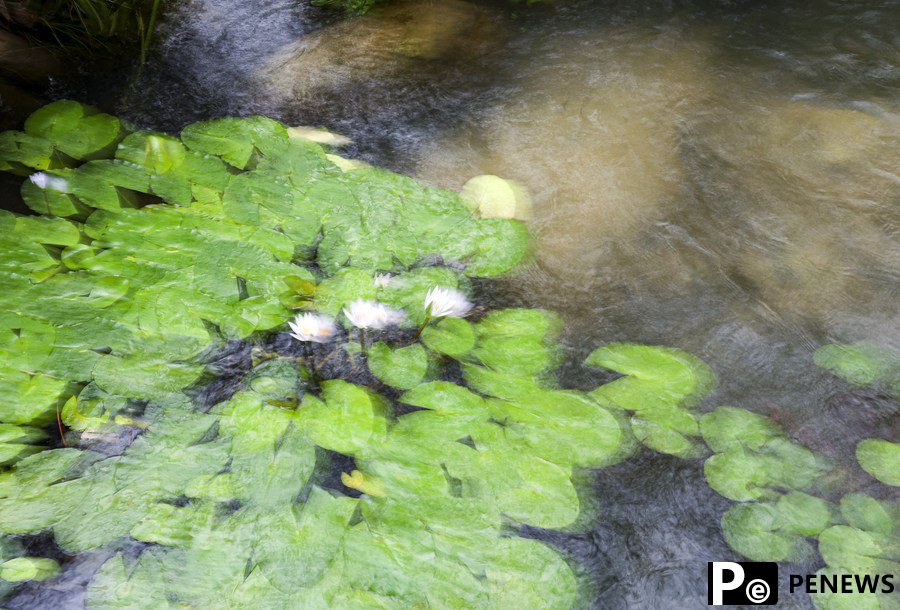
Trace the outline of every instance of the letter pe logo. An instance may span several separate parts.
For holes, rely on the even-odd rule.
[[[778,600],[778,568],[775,562],[708,562],[708,605],[775,605]]]

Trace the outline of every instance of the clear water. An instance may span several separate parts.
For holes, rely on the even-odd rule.
[[[900,6],[895,2],[565,2],[512,11],[504,4],[478,10],[461,2],[423,3],[325,28],[329,15],[291,0],[191,0],[170,13],[161,28],[157,53],[131,87],[121,87],[120,74],[86,74],[75,93],[144,125],[171,130],[203,117],[264,113],[291,123],[326,126],[354,138],[349,154],[455,189],[475,174],[496,174],[522,183],[533,196],[537,262],[523,274],[484,287],[484,295],[497,303],[546,307],[563,313],[568,354],[563,384],[590,389],[601,379],[578,366],[590,351],[604,342],[622,340],[675,346],[701,356],[719,375],[719,387],[700,410],[727,403],[770,415],[799,441],[845,465],[853,463],[853,449],[860,438],[899,436],[898,404],[871,391],[852,387],[813,365],[812,352],[824,343],[869,340],[900,348]],[[569,551],[595,589],[592,603],[601,608],[705,608],[705,561],[737,559],[722,538],[718,519],[731,503],[707,488],[700,461],[685,461],[644,451],[624,464],[596,473],[597,525],[581,534],[533,533]],[[78,576],[53,598],[79,605]],[[812,607],[806,595],[783,596],[783,607]],[[36,607],[31,592],[14,599],[8,607]]]

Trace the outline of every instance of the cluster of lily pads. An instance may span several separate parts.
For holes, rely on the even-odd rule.
[[[190,125],[178,137],[140,130],[75,102],[62,101],[35,112],[20,132],[0,133],[0,168],[27,176],[21,192],[34,217],[0,212],[0,249],[3,455],[7,470],[0,474],[0,531],[5,532],[0,578],[12,581],[51,579],[59,570],[53,558],[26,556],[20,537],[49,531],[62,552],[115,552],[90,582],[90,607],[157,607],[165,603],[212,606],[315,607],[570,607],[579,596],[574,573],[561,555],[545,544],[516,535],[518,525],[563,529],[577,520],[580,506],[573,478],[577,469],[601,467],[624,458],[635,446],[622,407],[556,385],[558,317],[548,311],[511,309],[472,315],[470,278],[505,274],[527,254],[527,231],[517,219],[488,217],[490,189],[477,188],[477,202],[342,158],[300,131],[265,118],[223,119]],[[201,389],[216,379],[216,357],[240,341],[261,345],[282,330],[295,340],[291,349],[267,344],[237,390],[210,405]],[[603,349],[639,377],[661,358],[675,367],[642,388],[649,393],[694,362],[685,353],[623,344]],[[323,365],[336,354],[344,368]]]
[[[782,561],[809,564],[817,562],[812,540],[817,539],[818,552],[826,565],[817,572],[833,582],[869,578],[874,574],[896,574],[900,568],[900,503],[890,500],[891,490],[873,490],[878,497],[858,492],[841,493],[839,482],[847,473],[836,473],[834,466],[802,445],[788,439],[775,423],[763,416],[733,407],[719,407],[701,418],[702,436],[714,454],[705,461],[705,473],[710,486],[725,497],[738,502],[723,515],[722,526],[727,543],[741,555],[755,561]],[[895,357],[889,350],[868,345],[829,345],[816,352],[815,361],[856,384],[881,382],[881,387],[891,387],[889,380],[896,381]],[[882,439],[865,439],[856,446],[860,468],[886,486],[900,486],[900,445]],[[846,593],[823,591],[813,594],[813,601],[822,610],[869,609],[874,610],[896,608],[895,600],[884,592]],[[818,496],[835,497],[840,501],[831,502]]]

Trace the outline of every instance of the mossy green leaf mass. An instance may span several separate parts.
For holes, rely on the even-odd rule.
[[[36,217],[0,212],[0,387],[4,395],[0,421],[0,530],[13,536],[49,531],[65,553],[113,550],[126,538],[152,544],[135,559],[114,553],[89,584],[89,607],[157,607],[168,602],[209,607],[503,607],[510,599],[528,600],[531,607],[562,608],[573,605],[578,589],[571,569],[561,555],[539,542],[514,537],[504,524],[516,521],[546,527],[565,527],[579,514],[569,457],[531,450],[526,432],[505,433],[480,395],[449,381],[425,383],[442,359],[472,355],[471,363],[521,375],[547,371],[557,362],[552,341],[516,332],[477,332],[464,321],[446,321],[430,332],[429,346],[373,344],[366,365],[382,383],[406,390],[422,410],[398,416],[395,405],[370,389],[341,379],[318,380],[292,358],[265,356],[243,379],[237,392],[209,408],[197,401],[195,390],[216,372],[205,363],[228,342],[245,341],[282,328],[297,306],[337,316],[350,301],[368,297],[407,311],[409,327],[425,321],[424,296],[435,285],[470,291],[469,278],[501,275],[519,264],[527,251],[528,233],[518,221],[478,218],[453,194],[374,167],[344,173],[318,144],[292,136],[282,124],[267,118],[221,119],[190,125],[178,136],[135,130],[78,102],[62,101],[37,111],[20,131],[0,135],[1,168],[26,176],[22,195]],[[1,567],[7,580],[50,579],[57,570],[51,559],[10,556]],[[353,457],[359,470],[343,473],[343,493],[318,486],[324,450]],[[47,449],[47,428],[53,420],[78,447]],[[103,443],[126,443],[112,452]]]

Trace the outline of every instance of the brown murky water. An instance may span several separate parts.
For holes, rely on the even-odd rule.
[[[292,122],[326,126],[354,138],[348,153],[456,190],[475,174],[497,174],[526,186],[534,202],[535,264],[521,274],[484,288],[495,301],[552,308],[564,314],[570,361],[566,383],[593,387],[578,363],[603,342],[622,340],[677,346],[704,358],[719,376],[719,387],[700,410],[728,403],[771,415],[796,438],[842,463],[850,461],[859,438],[899,434],[897,402],[851,387],[813,365],[812,352],[824,343],[868,340],[900,348],[900,5],[894,2],[559,2],[528,8],[421,2],[319,30],[321,13],[295,1],[248,2],[193,0],[168,17],[160,50],[133,90],[111,100],[106,83],[81,93],[143,124],[171,129],[202,117],[261,112]],[[707,488],[700,464],[645,452],[596,476],[599,520],[591,531],[548,538],[571,552],[595,587],[592,604],[605,608],[705,608],[705,561],[736,558],[723,541],[718,519],[730,503]],[[812,607],[805,595],[786,599],[785,607]]]

